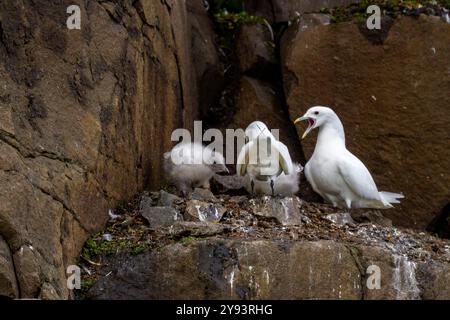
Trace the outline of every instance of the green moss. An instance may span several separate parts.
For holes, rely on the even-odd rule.
[[[81,291],[83,292],[87,292],[95,283],[96,282],[92,279],[86,279],[81,281]]]
[[[90,260],[101,254],[110,255],[114,254],[116,251],[117,246],[115,241],[107,241],[105,240],[98,242],[92,239],[88,239],[85,244],[85,246],[83,250],[83,256],[88,259]]]
[[[184,245],[188,245],[196,240],[194,239],[196,238],[189,236],[188,237],[184,237],[179,241]]]
[[[213,15],[219,36],[218,43],[221,49],[232,50],[234,46],[234,42],[237,30],[239,30],[240,26],[248,24],[260,24],[267,23],[263,17],[255,16],[250,14],[246,11],[242,1],[234,0],[216,0],[212,2],[212,9],[211,11]]]
[[[251,15],[244,11],[237,13],[230,13],[226,10],[222,10],[214,15],[216,22],[224,27],[229,30],[234,30],[239,26],[245,24],[260,24],[265,23],[264,18],[257,16]]]
[[[136,244],[132,246],[130,253],[135,256],[143,253],[147,249],[147,245],[143,244]]]

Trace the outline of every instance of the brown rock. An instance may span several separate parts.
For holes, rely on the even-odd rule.
[[[199,104],[198,107],[200,113],[200,117],[205,116],[210,108],[219,101],[225,83],[223,71],[223,67],[220,61],[218,50],[215,40],[216,36],[213,23],[204,7],[203,0],[191,0],[186,2],[186,6],[188,14],[188,22],[190,26],[191,42],[189,47],[192,65],[194,70],[196,90],[194,100]],[[188,87],[191,91],[193,83],[189,83]]]
[[[198,30],[204,32],[206,37],[213,37],[209,25],[205,24],[207,13],[189,14],[184,1],[122,1],[111,3],[100,1],[60,1],[56,6],[40,0],[22,4],[12,0],[0,2],[2,36],[0,43],[0,204],[0,234],[9,245],[22,298],[37,298],[41,291],[47,297],[55,297],[52,290],[42,291],[42,286],[52,287],[58,297],[65,298],[71,296],[66,287],[65,266],[75,263],[87,235],[100,229],[106,223],[108,210],[120,201],[129,200],[145,186],[157,186],[163,181],[162,154],[172,147],[171,134],[176,127],[191,127],[199,108],[195,101],[202,99],[193,83],[217,67],[213,52],[203,66],[200,57],[194,64],[190,49],[193,42],[189,26],[198,23]],[[66,9],[71,4],[79,5],[82,12],[82,30],[65,29]],[[11,282],[0,282],[0,291],[10,296],[15,293]]]
[[[19,295],[16,278],[14,270],[14,265],[10,250],[7,244],[0,235],[0,297],[17,298],[19,297]]]
[[[314,298],[329,299],[361,299],[360,289],[356,284],[360,284],[360,274],[345,246],[329,241],[285,244],[267,241],[249,241],[207,240],[193,242],[187,246],[179,244],[166,246],[159,251],[153,251],[130,259],[124,258],[116,262],[112,268],[117,272],[115,277],[102,278],[90,291],[91,298],[100,299],[310,299]]]
[[[181,221],[183,222],[178,222],[172,226],[169,230],[172,237],[178,238],[185,237],[204,237],[213,236],[226,233],[230,231],[230,226],[224,224],[220,224],[207,222],[195,222]]]
[[[426,285],[426,282],[419,283],[420,279],[417,270],[417,263],[410,260],[407,257],[393,253],[375,246],[374,247],[362,246],[356,247],[350,246],[350,251],[360,269],[363,276],[362,285],[364,291],[363,294],[365,300],[415,300],[421,298],[421,285]],[[374,266],[380,269],[380,288],[372,288],[367,285],[369,278],[372,274],[368,266]]]
[[[421,263],[418,267],[418,273],[422,289],[422,298],[426,300],[448,300],[450,297],[450,267],[448,264],[438,263]]]
[[[269,23],[273,23],[274,21],[274,17],[273,6],[272,4],[273,0],[243,0],[242,3],[243,1],[244,10],[250,14],[255,16],[264,17]]]
[[[124,256],[114,259],[107,269],[114,271],[115,277],[102,277],[90,291],[90,297],[96,299],[243,299],[247,300],[264,299],[363,299],[367,300],[382,299],[448,299],[449,264],[432,260],[421,262],[414,262],[390,249],[376,245],[372,246],[352,245],[331,241],[234,240],[219,238],[209,238],[201,241],[194,239],[188,242],[167,245],[157,250],[149,251],[139,256]],[[369,285],[375,269],[379,270],[380,288]],[[198,229],[214,230],[213,226],[206,226]],[[191,226],[186,229],[199,230]]]
[[[241,26],[236,42],[236,54],[239,60],[239,65],[241,72],[258,76],[263,77],[273,78],[273,75],[276,74],[278,66],[276,64],[274,41],[272,38],[271,32],[266,25],[260,24],[250,24]]]
[[[31,245],[23,245],[14,255],[14,262],[17,267],[17,277],[20,284],[21,295],[25,297],[37,297],[40,291],[41,283],[41,272],[42,268],[39,266],[39,255]]]
[[[375,45],[366,39],[357,24],[349,23],[316,26],[305,31],[297,29],[298,25],[294,25],[282,39],[282,60],[286,95],[292,120],[302,114],[311,106],[324,105],[332,107],[338,114],[346,129],[347,147],[364,162],[372,174],[380,190],[403,192],[407,198],[394,208],[383,213],[397,225],[420,228],[424,228],[448,200],[450,179],[446,172],[450,172],[450,151],[446,138],[450,130],[449,121],[450,115],[449,110],[450,72],[442,72],[448,67],[450,38],[449,25],[432,17],[422,16],[417,19],[409,17],[399,17],[393,24],[383,45]],[[311,156],[316,139],[312,135],[302,142],[307,159]],[[298,131],[300,135],[305,128],[299,126]],[[424,33],[431,35],[424,40]]]
[[[46,300],[56,300],[60,299],[55,289],[52,285],[48,283],[44,283],[41,289],[41,291],[39,295],[39,299]]]

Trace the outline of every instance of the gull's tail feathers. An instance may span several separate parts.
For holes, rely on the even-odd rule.
[[[401,202],[398,200],[404,198],[404,195],[399,193],[386,192],[382,191],[383,192],[379,192],[381,198],[383,202],[390,205],[389,207],[392,207],[392,204],[397,204]]]

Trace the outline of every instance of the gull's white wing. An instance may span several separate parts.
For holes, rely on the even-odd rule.
[[[288,149],[286,145],[285,145],[279,141],[275,140],[271,140],[276,142],[273,145],[278,153],[279,153],[279,163],[281,167],[283,172],[287,175],[291,174],[294,170],[294,166]]]
[[[247,167],[249,160],[249,151],[252,146],[253,146],[254,142],[255,141],[251,141],[249,142],[243,146],[238,156],[237,161],[236,172],[238,176],[243,176],[245,175],[247,171]]]
[[[343,178],[349,188],[357,195],[363,199],[372,200],[379,200],[380,198],[379,192],[375,183],[370,173],[363,163],[355,156],[348,151],[345,156],[340,159],[338,165],[339,172]]]

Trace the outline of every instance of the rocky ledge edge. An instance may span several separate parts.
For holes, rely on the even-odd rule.
[[[274,197],[250,197],[242,195],[215,195],[207,190],[197,189],[186,199],[164,191],[145,193],[133,202],[110,212],[111,219],[106,230],[96,235],[86,243],[81,259],[83,285],[76,297],[80,299],[450,299],[450,242],[427,233],[393,227],[380,211],[352,209],[351,213],[322,204],[304,202],[297,197],[280,198]]]

